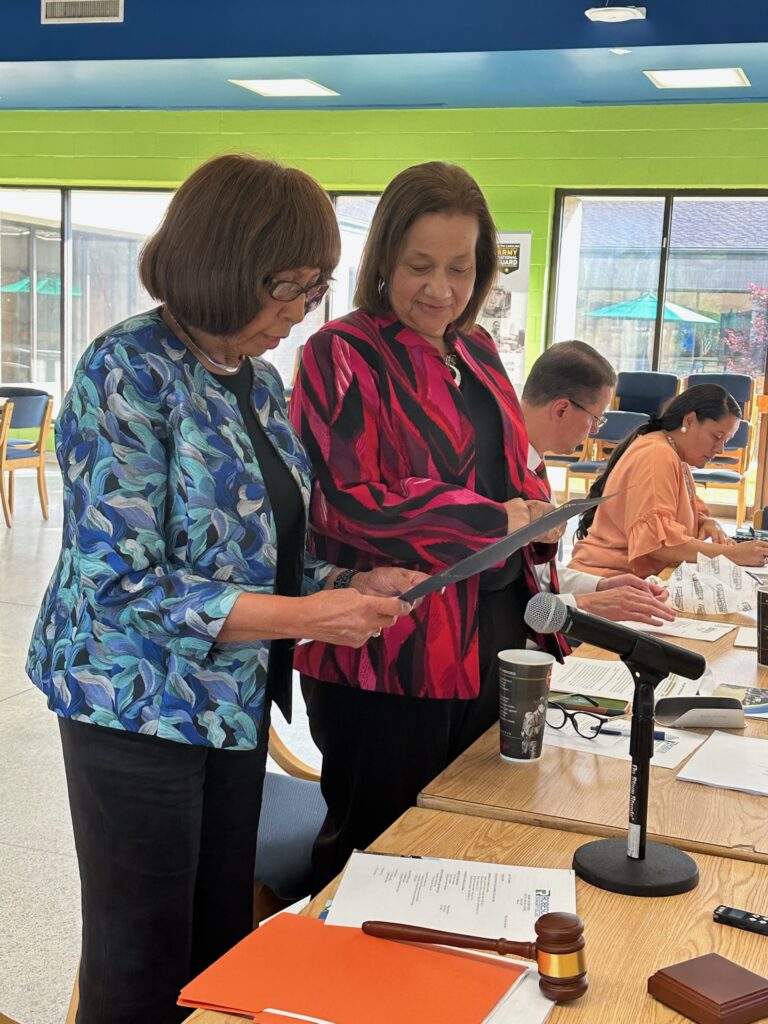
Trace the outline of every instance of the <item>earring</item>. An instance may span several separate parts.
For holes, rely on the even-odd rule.
[[[682,426],[681,429],[681,433],[686,434],[688,429],[687,426]]]
[[[380,277],[377,287],[377,289],[379,296],[382,296],[386,288],[386,283],[384,279]]]

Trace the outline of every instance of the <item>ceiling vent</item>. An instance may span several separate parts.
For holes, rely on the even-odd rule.
[[[124,0],[41,0],[41,24],[79,24],[124,22]]]

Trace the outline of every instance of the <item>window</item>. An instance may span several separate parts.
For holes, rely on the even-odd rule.
[[[171,193],[144,192],[78,191],[71,192],[72,252],[72,292],[71,311],[72,333],[68,356],[67,378],[71,379],[72,372],[84,350],[101,332],[133,313],[151,308],[157,304],[142,287],[138,274],[138,257],[145,241],[159,226],[170,199]]]
[[[61,325],[61,196],[58,190],[0,189],[0,381],[9,384],[39,384],[58,394],[61,383],[60,331]]]
[[[768,196],[724,194],[580,195],[559,192],[554,259],[556,281],[551,300],[550,341],[578,338],[592,344],[608,358],[617,370],[663,369],[684,377],[693,372],[738,372],[753,375],[761,392],[768,347]],[[664,297],[661,309],[657,298],[661,289]]]

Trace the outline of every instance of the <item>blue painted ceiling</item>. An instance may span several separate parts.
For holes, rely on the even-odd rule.
[[[124,24],[41,26],[38,0],[3,0],[0,28],[0,108],[279,109],[550,106],[768,100],[768,4],[760,0],[646,0],[647,20],[615,24],[591,23],[583,10],[601,0],[541,0],[537,3],[508,0],[390,0],[386,3],[306,0],[125,0]],[[649,68],[743,66],[753,85],[749,89],[657,91],[641,72]],[[319,99],[265,99],[228,83],[229,78],[312,77],[341,95]],[[609,47],[627,47],[633,52],[622,57],[610,53]]]

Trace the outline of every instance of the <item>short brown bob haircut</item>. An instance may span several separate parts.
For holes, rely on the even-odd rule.
[[[313,178],[302,171],[245,154],[227,154],[209,160],[192,173],[173,196],[161,225],[145,244],[139,260],[139,273],[145,288],[155,298],[163,302],[182,323],[214,335],[230,335],[252,321],[263,307],[267,295],[262,286],[266,279],[282,271],[317,267],[323,279],[329,278],[340,258],[340,238],[335,213],[328,195]]]
[[[384,315],[391,311],[386,284],[390,279],[402,249],[406,233],[418,218],[431,213],[470,215],[477,218],[479,229],[475,256],[476,274],[472,296],[460,317],[453,325],[456,329],[467,329],[473,326],[493,284],[497,270],[497,252],[496,229],[484,196],[475,180],[460,166],[439,162],[429,162],[407,168],[395,177],[386,188],[375,211],[361,261],[354,300],[357,306],[372,314]]]

